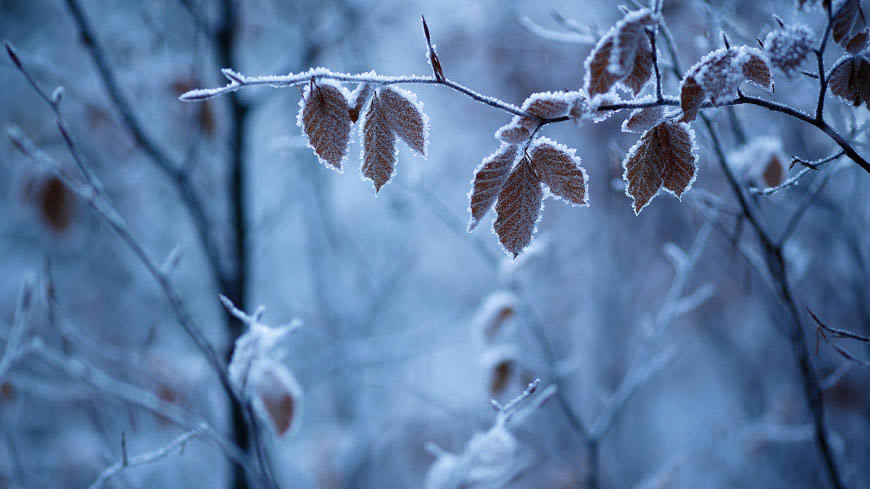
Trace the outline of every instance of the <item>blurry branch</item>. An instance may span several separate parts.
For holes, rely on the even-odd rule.
[[[808,173],[814,170],[819,170],[825,165],[845,155],[845,151],[840,151],[828,157],[819,160],[811,161],[803,160],[797,157],[793,157],[792,162],[792,167],[796,162],[806,167],[794,176],[787,179],[777,186],[764,188],[763,189],[754,187],[749,189],[750,194],[771,195],[789,187],[797,185],[802,178]]]
[[[131,104],[124,96],[107,57],[78,0],[65,0],[74,20],[78,27],[83,41],[91,56],[108,94],[120,114],[124,124],[154,164],[169,177],[176,187],[186,208],[190,214],[197,231],[198,236],[208,261],[213,278],[221,289],[226,290],[228,278],[223,266],[218,245],[210,233],[211,225],[201,198],[197,194],[191,182],[189,173],[169,156],[156,140],[146,133],[145,129],[135,115]]]
[[[2,357],[0,357],[0,382],[11,367],[13,362],[21,347],[21,342],[25,335],[26,329],[30,322],[33,302],[34,278],[32,274],[28,273],[24,277],[21,284],[14,318]]]
[[[848,339],[853,340],[867,344],[870,344],[870,337],[864,336],[847,330],[831,327],[822,322],[814,312],[807,306],[807,311],[815,322],[817,326],[817,346],[816,351],[818,351],[818,338],[820,336],[838,352],[843,357],[850,361],[863,366],[870,366],[870,361],[860,359],[854,356],[843,348],[828,340],[827,334],[830,334],[833,338]]]
[[[817,182],[815,182],[815,188],[811,189],[800,203],[797,208],[788,219],[783,231],[777,241],[780,246],[784,246],[787,241],[797,228],[798,224],[803,216],[825,187],[827,183],[834,174],[834,171],[829,171]]]
[[[663,489],[671,485],[676,474],[689,460],[689,456],[683,453],[678,453],[667,460],[654,472],[650,474],[633,487],[633,489]]]
[[[123,451],[122,460],[105,469],[89,487],[88,489],[100,489],[113,477],[129,467],[151,464],[160,460],[177,451],[180,453],[183,452],[187,442],[206,431],[205,427],[199,427],[180,436],[167,445],[158,449],[136,456],[128,458],[126,451],[126,446],[122,437],[122,446]]]
[[[582,33],[570,30],[560,31],[555,30],[544,27],[536,23],[528,17],[523,16],[518,18],[518,24],[533,35],[544,40],[553,42],[570,44],[593,45],[597,42],[597,38],[590,33]]]

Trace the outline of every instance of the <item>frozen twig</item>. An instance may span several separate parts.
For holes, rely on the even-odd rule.
[[[201,435],[208,428],[201,426],[180,436],[167,445],[152,451],[136,456],[128,458],[125,449],[122,456],[122,460],[105,469],[89,487],[88,489],[100,489],[113,477],[130,467],[145,465],[153,463],[165,458],[175,452],[182,452],[187,443],[192,439]]]
[[[15,358],[20,353],[21,343],[24,337],[30,321],[33,304],[33,295],[35,283],[35,279],[32,273],[27,273],[22,280],[20,289],[14,318],[2,357],[0,357],[0,379],[1,381],[12,365]]]

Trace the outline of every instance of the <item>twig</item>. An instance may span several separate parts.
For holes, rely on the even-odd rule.
[[[100,489],[113,477],[117,475],[129,467],[139,466],[153,463],[162,459],[177,451],[182,452],[187,442],[205,432],[207,427],[202,426],[180,436],[167,445],[158,449],[133,457],[127,458],[125,448],[122,456],[122,460],[105,469],[98,477],[87,489]]]

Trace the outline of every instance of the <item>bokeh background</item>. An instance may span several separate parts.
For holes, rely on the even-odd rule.
[[[698,181],[682,201],[662,194],[636,218],[621,179],[623,155],[639,136],[620,132],[624,111],[599,124],[546,126],[543,134],[576,149],[590,177],[590,208],[574,208],[547,199],[533,247],[514,261],[503,252],[487,218],[471,235],[465,231],[471,175],[481,159],[499,146],[492,134],[509,116],[441,86],[412,86],[430,119],[430,155],[425,161],[401,146],[396,178],[377,195],[360,177],[357,131],[343,175],[320,166],[296,126],[298,89],[255,88],[237,93],[245,114],[235,111],[229,96],[194,105],[176,99],[186,89],[223,85],[222,62],[245,74],[285,73],[322,65],[337,71],[428,75],[420,15],[425,14],[447,77],[517,105],[534,91],[578,89],[592,43],[623,14],[607,1],[305,1],[237,0],[230,47],[220,47],[225,9],[219,0],[80,0],[85,15],[140,126],[170,159],[181,164],[205,206],[209,237],[218,245],[221,265],[234,270],[238,256],[232,167],[242,165],[247,275],[235,297],[247,311],[264,304],[269,325],[300,319],[304,326],[288,339],[283,360],[303,389],[297,429],[288,437],[265,436],[270,459],[282,488],[421,488],[436,457],[424,448],[429,441],[455,454],[496,419],[489,399],[512,399],[534,378],[560,387],[560,396],[588,426],[609,411],[614,415],[593,459],[555,397],[512,429],[522,450],[509,486],[528,488],[584,487],[594,464],[601,487],[827,487],[787,330],[793,326],[758,270],[759,242],[734,214],[735,203],[701,126],[696,127],[700,153]],[[5,130],[14,124],[73,173],[75,169],[50,111],[4,54],[0,69],[0,345],[7,344],[22,276],[33,271],[38,290],[27,335],[159,397],[233,436],[229,405],[216,377],[180,327],[160,288],[111,228],[60,182],[11,144]],[[217,296],[222,291],[177,188],[132,133],[108,91],[66,2],[59,0],[0,0],[0,36],[12,42],[37,82],[48,90],[63,85],[62,110],[77,144],[136,238],[159,264],[175,248],[182,254],[171,279],[217,349],[228,352],[235,336]],[[85,487],[121,456],[121,432],[132,456],[164,446],[185,430],[88,384],[35,357],[27,357],[0,378],[0,487]],[[868,175],[844,160],[759,203],[765,223],[778,234],[811,192],[814,197],[784,250],[801,314],[807,306],[829,325],[870,333]],[[772,14],[822,30],[822,10],[798,11],[792,1],[664,2],[663,16],[674,33],[683,70],[720,45],[723,30],[732,44],[753,45],[776,25]],[[848,488],[870,487],[870,374],[822,342],[810,360],[822,381],[832,444]],[[781,146],[780,157],[822,158],[836,149],[819,131],[752,106],[710,112],[729,152],[763,137]],[[230,487],[234,468],[214,445],[195,438],[179,453],[113,477],[110,487]],[[775,99],[809,109],[815,105],[815,80],[775,75]],[[828,113],[839,129],[867,120],[866,108],[851,109],[830,96]],[[610,407],[626,376],[638,382],[618,411]],[[668,258],[693,249],[698,257],[682,270]],[[679,85],[664,57],[664,89],[673,95]],[[806,313],[801,318],[807,343],[815,348],[815,327]],[[870,353],[862,344],[844,344],[859,359]],[[867,138],[861,131],[855,146],[864,154]],[[751,166],[757,152],[733,162]],[[488,339],[480,332],[495,324],[498,332]],[[843,54],[831,47],[829,63]]]

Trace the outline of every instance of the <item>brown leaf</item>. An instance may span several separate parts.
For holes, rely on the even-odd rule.
[[[352,122],[348,110],[347,90],[326,80],[322,80],[317,84],[311,83],[305,89],[300,105],[297,122],[303,129],[308,138],[308,144],[315,152],[322,163],[329,168],[342,171],[342,162],[346,155],[350,139],[350,134]]]
[[[65,185],[58,177],[51,176],[41,183],[36,196],[38,205],[43,218],[54,231],[63,231],[69,226],[72,216],[73,199]]]
[[[300,393],[299,387],[292,375],[283,366],[277,365],[260,366],[253,387],[254,401],[259,404],[261,415],[266,417],[275,433],[279,437],[288,433],[296,422],[298,417],[298,404]]]
[[[634,60],[633,68],[626,78],[621,82],[637,96],[650,79],[653,71],[653,60],[652,51],[648,42],[644,41],[638,48]]]
[[[845,0],[834,13],[832,19],[832,36],[835,42],[840,43],[848,38],[856,21],[859,16],[860,4],[859,0]]]
[[[773,153],[769,159],[762,173],[762,177],[767,187],[774,187],[781,184],[783,182],[785,175],[785,168],[783,163],[778,154]]]
[[[495,134],[495,138],[508,144],[517,144],[525,142],[530,136],[538,122],[531,119],[514,116],[511,122],[498,129]]]
[[[421,104],[417,102],[416,95],[409,91],[393,87],[378,88],[378,97],[387,120],[391,128],[396,134],[401,139],[412,149],[423,157],[427,156],[428,117],[423,113]]]
[[[623,163],[624,171],[623,178],[626,183],[626,192],[634,201],[634,210],[637,215],[654,197],[662,186],[679,198],[690,187],[695,178],[697,171],[693,132],[687,124],[665,121],[646,132],[630,150]]]
[[[361,112],[371,96],[373,92],[371,85],[364,83],[360,83],[351,94],[350,99],[351,102],[348,109],[350,119],[354,123],[356,123]]]
[[[491,207],[507,178],[514,163],[519,155],[519,146],[503,144],[496,152],[486,157],[475,171],[471,189],[469,211],[471,216],[468,226],[468,231],[471,232]]]
[[[542,207],[543,191],[539,180],[528,160],[523,159],[510,174],[498,197],[496,208],[497,216],[493,228],[506,251],[516,257],[524,248],[530,244]]]
[[[870,30],[865,29],[857,33],[846,42],[844,44],[844,49],[851,54],[857,54],[863,51],[867,47],[868,41],[870,38]]]
[[[516,361],[505,359],[492,366],[490,374],[490,393],[494,395],[500,394],[508,386],[513,375],[516,370]]]
[[[704,90],[694,77],[690,76],[683,80],[681,87],[681,91],[680,98],[683,115],[681,119],[682,122],[689,122],[695,120],[700,109],[706,97]]]
[[[396,137],[386,116],[385,111],[380,94],[376,94],[372,99],[364,116],[360,131],[363,144],[363,161],[361,170],[364,177],[373,181],[377,193],[391,178],[394,171],[397,155]]]
[[[586,90],[590,97],[600,94],[606,93],[623,77],[613,74],[608,70],[613,43],[613,38],[609,36],[604,36],[598,43],[589,56],[586,61],[586,82],[585,84]]]
[[[870,107],[870,63],[862,56],[855,56],[840,63],[835,67],[831,74],[829,81],[829,86],[832,93],[842,98],[855,106],[867,103]]]
[[[542,119],[550,119],[562,117],[568,114],[572,100],[571,96],[565,92],[541,92],[530,95],[524,102],[521,109],[527,113]]]
[[[580,158],[575,156],[575,151],[544,137],[535,140],[529,155],[533,167],[542,183],[548,186],[552,194],[563,199],[572,204],[588,206],[588,185],[585,171],[580,165]]]
[[[624,121],[622,127],[623,132],[643,133],[655,126],[665,118],[664,106],[654,106],[634,110],[631,114],[629,118]]]
[[[742,67],[744,77],[749,81],[753,82],[766,89],[772,92],[774,87],[769,65],[766,59],[756,54],[749,53],[747,62],[746,60]]]

